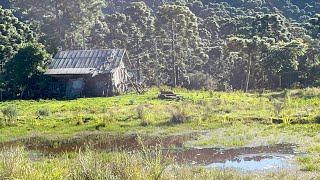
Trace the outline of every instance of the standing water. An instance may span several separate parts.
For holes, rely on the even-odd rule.
[[[237,169],[243,171],[274,171],[276,170],[290,168],[293,164],[294,155],[295,155],[294,149],[297,146],[290,144],[280,144],[272,146],[249,147],[229,149],[217,148],[193,148],[185,150],[182,149],[173,151],[169,149],[167,152],[168,156],[172,157],[180,164],[194,165],[203,166],[210,168],[226,168]]]

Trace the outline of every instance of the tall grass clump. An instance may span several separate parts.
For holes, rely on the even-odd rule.
[[[105,106],[103,106],[101,112],[102,113],[107,113],[108,112],[108,108]]]
[[[145,107],[142,105],[141,105],[136,108],[137,116],[138,119],[144,119],[146,114],[145,111]]]
[[[134,99],[132,99],[129,101],[129,105],[133,105],[137,103],[136,102]]]
[[[49,116],[52,114],[50,110],[47,108],[43,108],[45,109],[39,109],[37,112],[38,117],[42,117]]]
[[[112,158],[110,162],[110,166],[114,175],[120,179],[169,179],[165,171],[169,165],[169,159],[165,158],[162,151],[160,146],[153,147],[152,149],[146,148],[142,141],[140,136],[138,136],[138,143],[142,146],[142,150],[141,150],[136,153],[132,154],[118,153],[112,156]]]
[[[92,179],[112,179],[116,178],[112,175],[108,165],[101,157],[102,154],[96,152],[88,148],[83,152],[80,150],[74,161],[72,168],[70,166],[70,178],[73,179],[85,180]]]
[[[116,113],[113,111],[115,110],[109,109],[108,110],[106,109],[103,111],[102,118],[103,123],[107,124],[111,124],[117,121]]]
[[[153,124],[154,116],[154,115],[150,113],[146,113],[146,116],[145,114],[141,120],[141,126],[149,126]]]
[[[284,100],[286,104],[290,104],[291,100],[291,94],[289,90],[285,89],[284,92]]]
[[[171,111],[171,115],[170,122],[174,124],[178,124],[185,123],[189,122],[191,119],[190,113],[189,109],[185,106],[178,106],[173,110]]]
[[[320,124],[320,114],[318,114],[313,118],[315,123]]]
[[[273,104],[274,109],[274,113],[276,117],[279,117],[282,111],[285,107],[284,103],[280,101],[275,100]]]
[[[6,123],[7,125],[10,124],[15,123],[13,122],[17,119],[18,113],[19,112],[17,107],[13,105],[8,105],[10,106],[7,106],[0,111],[3,113],[3,114],[5,118]]]
[[[0,179],[10,179],[16,177],[17,177],[27,171],[28,171],[28,162],[26,158],[24,156],[25,154],[23,148],[15,148],[11,147],[9,148],[5,148],[0,151]]]

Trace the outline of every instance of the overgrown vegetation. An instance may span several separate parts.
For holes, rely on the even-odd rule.
[[[31,134],[35,132],[45,135],[52,134],[69,137],[78,132],[89,131],[95,130],[96,125],[104,123],[99,129],[105,131],[123,133],[129,131],[140,131],[151,132],[158,128],[157,133],[165,133],[173,131],[178,132],[190,128],[195,130],[208,129],[215,129],[221,127],[232,127],[233,124],[242,123],[249,127],[257,123],[269,126],[279,123],[279,127],[288,128],[281,123],[287,122],[288,127],[301,124],[307,124],[307,126],[318,125],[319,119],[319,114],[317,110],[319,102],[319,90],[315,88],[299,90],[289,90],[291,94],[290,99],[281,92],[249,93],[235,92],[231,93],[207,91],[188,91],[184,89],[176,89],[177,93],[182,95],[185,99],[179,102],[154,99],[158,94],[158,88],[152,88],[147,94],[139,96],[133,95],[126,95],[117,97],[88,99],[82,99],[67,101],[46,100],[34,101],[18,101],[4,102],[0,103],[3,115],[2,120],[8,122],[14,122],[19,131],[13,130],[9,127],[4,127],[0,130],[4,135],[0,138],[5,139]],[[136,102],[133,105],[129,102],[134,98]],[[143,126],[148,126],[147,130]],[[159,130],[158,127],[164,127]]]
[[[76,0],[72,3],[66,0],[55,0],[51,3],[40,0],[11,0],[10,2],[2,0],[0,4],[9,9],[0,8],[0,37],[3,42],[0,47],[0,58],[3,63],[13,62],[6,66],[3,75],[18,67],[21,75],[15,77],[9,74],[1,79],[1,87],[4,94],[3,98],[31,98],[48,97],[47,89],[43,87],[47,79],[39,78],[38,70],[46,63],[46,55],[39,59],[36,51],[21,52],[27,41],[33,44],[42,43],[47,51],[53,55],[59,49],[84,49],[116,48],[127,49],[132,63],[131,69],[139,69],[139,75],[147,86],[158,84],[162,85],[181,86],[191,89],[243,90],[297,88],[319,85],[319,16],[319,2],[309,0],[305,1],[298,1],[278,0],[274,2],[255,0],[248,1],[238,0],[217,0],[213,2],[206,0],[172,0],[162,1],[154,0],[136,1]],[[19,67],[20,62],[31,64],[27,59],[37,59],[31,70]],[[44,48],[41,48],[44,56],[46,54]],[[164,43],[170,41],[174,44]]]
[[[17,106],[13,105],[9,105],[5,107],[4,107],[1,111],[4,117],[5,117],[5,121],[6,125],[10,125],[14,123],[17,119],[18,114],[18,110]]]
[[[30,154],[22,148],[10,148],[1,150],[0,155],[0,178],[3,179],[61,179],[77,179],[81,180],[92,179],[126,179],[130,180],[149,179],[194,179],[231,179],[261,179],[261,176],[254,174],[241,174],[232,171],[210,170],[203,168],[193,168],[186,166],[169,165],[169,164],[174,164],[172,160],[163,158],[159,149],[153,150],[147,150],[130,154],[122,152],[112,153],[98,152],[88,149],[75,154],[60,155],[57,157],[39,157],[38,161],[33,161],[28,158]],[[271,173],[267,174],[265,177],[269,179],[285,178],[288,179],[298,179],[299,177],[294,173],[290,173],[283,171],[285,172]]]
[[[150,88],[145,95],[125,95],[117,97],[72,100],[68,101],[46,100],[35,101],[31,100],[0,102],[0,108],[4,110],[2,120],[8,119],[9,114],[14,120],[14,126],[7,124],[0,127],[0,138],[3,143],[19,142],[23,145],[40,147],[45,143],[47,147],[58,148],[66,143],[70,145],[84,139],[95,142],[103,139],[104,135],[112,134],[125,135],[135,133],[140,133],[146,136],[161,136],[194,132],[198,134],[194,136],[194,140],[187,142],[182,146],[210,146],[229,147],[256,146],[269,144],[290,143],[299,145],[299,151],[308,152],[308,155],[296,158],[302,170],[315,172],[319,172],[317,165],[318,161],[317,156],[320,137],[319,133],[320,129],[318,108],[320,103],[320,91],[316,88],[275,92],[252,93],[234,92],[190,91],[180,88],[175,89],[176,93],[184,97],[183,101],[168,101],[157,99],[159,88]],[[124,152],[107,154],[90,151],[83,151],[79,154],[59,157],[45,157],[39,161],[31,162],[24,153],[19,150],[16,161],[23,164],[19,167],[10,162],[2,162],[6,165],[0,165],[7,177],[21,178],[17,172],[34,171],[39,173],[41,177],[51,177],[48,172],[56,173],[57,178],[73,173],[72,179],[79,176],[91,178],[111,178],[117,176],[130,179],[129,174],[133,174],[132,179],[144,177],[156,177],[161,173],[160,177],[165,179],[184,177],[208,177],[214,175],[225,178],[243,178],[244,174],[238,173],[201,170],[195,167],[181,167],[167,168],[161,172],[163,166],[167,167],[166,163],[162,164],[152,165],[140,160],[144,152],[132,155]],[[281,102],[281,108],[276,107],[274,102]],[[135,104],[130,103],[131,99],[135,99]],[[276,175],[271,177],[281,177],[278,173]],[[95,163],[90,159],[97,159]],[[18,156],[19,152],[25,155]],[[4,151],[17,151],[7,149]],[[57,168],[63,166],[63,170]],[[127,165],[128,169],[122,167]]]

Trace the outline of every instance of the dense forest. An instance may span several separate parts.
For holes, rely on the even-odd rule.
[[[0,55],[2,72],[1,79],[1,90],[7,92],[21,93],[31,90],[35,92],[44,91],[46,87],[46,78],[41,74],[50,58],[57,50],[76,49],[123,48],[128,50],[133,67],[140,81],[148,86],[157,85],[181,86],[191,89],[240,90],[247,91],[257,89],[295,88],[311,86],[316,86],[320,84],[320,13],[320,2],[312,0],[177,0],[148,0],[142,1],[120,0],[0,0]]]

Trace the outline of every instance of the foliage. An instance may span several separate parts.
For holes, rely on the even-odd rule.
[[[244,90],[288,88],[298,85],[302,87],[319,85],[319,75],[317,71],[319,67],[319,14],[319,3],[314,1],[280,0],[273,2],[258,0],[245,1],[217,0],[213,2],[206,0],[178,1],[159,1],[150,0],[137,2],[133,1],[112,1],[94,0],[86,1],[78,0],[71,2],[64,0],[45,1],[35,0],[12,0],[12,6],[23,19],[28,19],[34,30],[41,35],[40,42],[44,43],[49,52],[55,52],[60,45],[64,49],[73,49],[120,48],[127,49],[131,63],[127,65],[136,75],[137,80],[148,85],[166,85],[186,87],[190,89],[198,89],[204,86],[211,89],[226,90]],[[202,79],[210,79],[210,82],[201,80],[206,85],[198,85],[193,79],[198,77]],[[16,52],[17,48],[13,48],[7,56],[7,60]],[[7,52],[9,46],[4,46],[2,50]],[[209,87],[207,83],[216,85]],[[11,24],[17,24],[15,20]],[[4,18],[6,22],[9,18]]]
[[[74,1],[62,0],[53,0],[55,1],[47,0],[12,0],[13,7],[16,7],[19,12],[25,16],[24,18],[31,19],[39,26],[40,30],[44,33],[41,39],[44,42],[51,52],[55,51],[59,46],[66,48],[66,47],[71,48],[82,46],[82,35],[88,35],[88,30],[99,17],[101,15],[101,11],[104,6],[105,2],[101,0],[92,0],[88,1],[78,0]]]
[[[191,119],[189,108],[188,110],[186,106],[178,106],[173,110],[172,111],[172,115],[170,121],[171,123],[175,124],[186,123],[190,121]]]
[[[82,180],[89,179],[128,179],[132,180],[145,179],[166,179],[170,180],[177,179],[189,179],[193,178],[202,179],[209,179],[213,177],[216,177],[220,179],[229,179],[258,178],[258,176],[252,175],[245,175],[231,171],[212,170],[200,168],[182,167],[174,165],[169,170],[168,163],[170,160],[164,157],[162,151],[158,148],[154,150],[147,150],[130,153],[120,152],[107,153],[105,152],[97,152],[89,148],[87,148],[76,153],[61,155],[57,155],[50,157],[43,157],[36,161],[32,161],[28,158],[30,152],[26,151],[21,147],[16,148],[6,148],[0,152],[0,178],[5,179],[60,179],[62,178],[67,180],[76,179]],[[292,175],[288,174],[285,176],[289,179]],[[276,178],[279,175],[269,175]]]
[[[50,110],[47,108],[42,108],[44,109],[40,109],[37,111],[37,115],[40,117],[46,116],[50,116],[52,114]]]
[[[144,119],[145,117],[145,107],[142,105],[141,105],[137,107],[136,110],[138,119]]]
[[[25,43],[27,44],[22,44],[18,52],[14,56],[14,57],[7,62],[4,67],[6,69],[2,73],[2,82],[5,86],[6,89],[12,89],[15,97],[18,90],[22,99],[25,91],[28,91],[29,94],[31,90],[35,91],[32,93],[39,93],[45,86],[43,74],[45,71],[45,67],[50,60],[50,56],[45,50],[43,45],[38,43]]]
[[[18,113],[19,112],[17,107],[13,105],[8,105],[10,106],[7,106],[2,109],[1,110],[2,114],[4,115],[6,119],[6,123],[9,124],[11,124],[17,119]]]
[[[189,77],[190,84],[187,86],[189,90],[190,89],[200,89],[204,88],[208,90],[211,89],[216,89],[216,86],[217,82],[214,82],[214,78],[211,76],[210,75],[199,72],[194,73],[196,74],[190,74]]]
[[[22,22],[13,14],[12,10],[8,9],[3,9],[0,5],[0,42],[1,40],[0,49],[0,62],[4,63],[5,62],[7,61],[18,51],[20,44],[27,42],[34,41],[35,33],[31,30],[30,25],[29,25]]]

